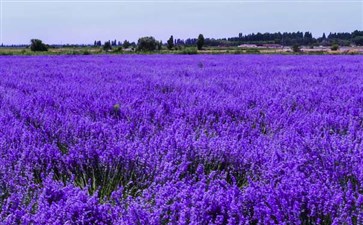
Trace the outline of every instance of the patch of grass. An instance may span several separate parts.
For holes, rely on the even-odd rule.
[[[121,54],[123,53],[123,50],[121,46],[119,47],[118,47],[111,51],[113,52],[110,53]]]
[[[255,48],[249,48],[251,49],[247,49],[246,52],[246,53],[253,54],[257,54],[261,52],[257,49]]]
[[[198,52],[196,48],[186,48],[178,52],[178,54],[188,54],[186,55],[198,54]]]
[[[14,55],[14,53],[9,51],[2,51],[1,50],[0,55],[5,56]]]

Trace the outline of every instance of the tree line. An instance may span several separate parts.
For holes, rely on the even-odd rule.
[[[188,47],[195,46],[200,49],[204,46],[209,46],[213,47],[220,46],[230,47],[237,46],[244,44],[250,44],[261,45],[272,44],[284,46],[331,46],[335,45],[342,46],[348,46],[352,45],[363,46],[363,31],[356,30],[350,33],[348,32],[329,33],[327,36],[324,32],[321,37],[314,38],[311,32],[301,32],[299,31],[295,32],[255,33],[244,35],[241,32],[237,37],[221,38],[216,39],[214,38],[205,38],[201,33],[197,38],[175,39],[172,35],[165,44],[160,41],[161,45],[165,45],[169,50],[176,49],[184,46]],[[131,47],[136,48],[140,45],[139,44],[146,40],[153,41],[151,37],[140,38],[137,44],[134,42],[130,43],[125,40],[124,43],[118,42],[118,46],[125,48]],[[102,46],[101,41],[95,42],[95,46]],[[117,47],[116,40],[110,44]]]
[[[356,30],[350,33],[349,32],[335,33],[329,33],[327,36],[324,32],[321,37],[314,38],[311,32],[291,32],[259,33],[255,33],[244,35],[241,32],[237,37],[221,38],[217,39],[211,38],[205,38],[205,46],[236,46],[244,44],[254,44],[258,45],[271,44],[277,44],[283,46],[292,46],[296,45],[303,46],[330,46],[336,44],[342,46],[347,46],[354,45],[363,46],[363,31]],[[185,46],[195,45],[198,39],[188,38],[190,39],[183,40],[177,39],[176,42],[179,45],[187,45]]]
[[[363,31],[356,30],[350,33],[348,32],[329,33],[327,36],[324,32],[321,37],[314,38],[311,32],[295,32],[255,33],[244,35],[241,32],[237,37],[221,38],[216,39],[214,38],[204,38],[203,34],[201,34],[196,38],[178,39],[174,39],[173,35],[168,39],[166,43],[157,40],[151,36],[138,38],[137,43],[126,40],[122,41],[112,40],[108,40],[103,43],[99,40],[94,41],[93,46],[97,47],[101,47],[106,51],[110,51],[113,47],[117,47],[119,50],[126,49],[130,49],[136,51],[148,51],[161,50],[163,45],[170,50],[177,50],[183,47],[189,47],[193,46],[200,50],[205,46],[217,47],[215,46],[223,47],[238,46],[244,44],[264,45],[271,44],[285,46],[347,46],[354,45],[363,46]],[[32,51],[48,51],[49,46],[44,44],[41,40],[36,39],[32,39],[30,47]]]

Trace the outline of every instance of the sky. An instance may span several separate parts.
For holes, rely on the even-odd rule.
[[[94,40],[126,40],[134,41],[143,36],[153,36],[158,40],[166,41],[172,35],[176,38],[182,38],[197,37],[200,33],[207,37],[216,38],[237,36],[240,32],[244,34],[262,32],[276,32],[311,31],[314,37],[319,37],[324,32],[351,32],[355,30],[363,30],[363,0],[289,0],[189,0],[104,0],[0,0],[0,44],[28,44],[30,39],[37,38],[48,44],[93,44]]]

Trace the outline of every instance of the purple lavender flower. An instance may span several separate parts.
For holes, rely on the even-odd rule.
[[[188,56],[166,55],[124,55],[120,56],[70,56],[0,57],[0,218],[1,224],[363,224],[363,75],[363,58],[359,56],[336,56],[192,55]]]

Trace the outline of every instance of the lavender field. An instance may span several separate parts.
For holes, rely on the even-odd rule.
[[[1,224],[363,224],[363,57],[359,56],[197,55],[188,56],[168,55],[130,55],[126,56],[76,56],[0,57],[0,218]]]

